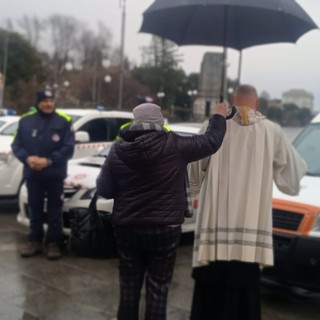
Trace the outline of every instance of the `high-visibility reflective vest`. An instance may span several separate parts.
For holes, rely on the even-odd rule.
[[[122,125],[121,126],[119,132],[116,138],[116,141],[119,141],[121,139],[120,134],[122,132],[129,129],[131,125],[132,125],[134,121],[130,121]],[[163,128],[168,132],[172,131],[171,130],[171,128],[167,125],[163,125]]]

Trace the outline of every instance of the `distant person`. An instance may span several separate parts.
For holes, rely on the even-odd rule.
[[[48,204],[46,205],[48,230],[45,241],[47,248],[46,252],[48,259],[59,259],[61,256],[62,224],[62,208],[64,196],[63,189],[63,182],[67,173],[67,162],[73,155],[75,142],[74,133],[71,126],[71,117],[61,112],[56,111],[54,95],[50,90],[41,90],[37,92],[37,102],[35,108],[31,109],[28,113],[22,116],[19,122],[18,130],[12,145],[12,149],[15,156],[24,164],[23,175],[28,191],[28,197],[30,226],[29,241],[21,250],[21,257],[32,257],[43,252],[44,228],[43,230],[44,216],[44,204],[46,198]]]
[[[210,119],[208,128],[204,135],[189,137],[183,137],[164,129],[164,121],[160,107],[154,104],[146,103],[133,108],[134,121],[131,125],[121,132],[121,139],[113,145],[97,180],[97,193],[103,197],[114,199],[112,218],[120,262],[120,303],[118,311],[118,320],[139,320],[139,308],[140,294],[144,279],[146,276],[146,320],[165,320],[168,290],[174,267],[176,252],[181,232],[181,225],[184,221],[186,206],[185,176],[188,163],[213,154],[220,148],[225,134],[227,109],[224,103],[216,104],[215,113]]]
[[[237,113],[227,124],[227,132],[222,146],[215,156],[192,163],[189,169],[191,194],[199,199],[193,256],[193,276],[195,283],[191,314],[191,320],[261,320],[260,301],[260,267],[273,265],[272,218],[272,190],[273,180],[281,191],[291,195],[298,194],[300,180],[306,171],[306,164],[285,137],[279,125],[268,120],[258,110],[258,97],[255,87],[248,85],[242,85],[234,92],[233,103],[237,108]]]

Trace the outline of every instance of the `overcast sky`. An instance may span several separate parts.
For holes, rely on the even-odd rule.
[[[296,44],[279,44],[259,46],[243,50],[243,58],[241,82],[255,85],[260,92],[267,91],[272,98],[281,98],[282,92],[294,88],[301,88],[311,92],[315,95],[315,108],[320,110],[320,30],[313,30],[301,37]],[[0,25],[4,26],[6,17],[16,19],[26,15],[35,15],[45,17],[54,13],[68,14],[87,22],[91,26],[95,26],[100,19],[111,31],[113,35],[113,46],[119,46],[120,41],[121,15],[120,0],[114,0],[1,0]],[[150,44],[151,35],[138,33],[142,20],[142,13],[152,4],[154,0],[127,0],[126,38],[125,47],[126,54],[132,60],[139,64],[141,53],[140,47]],[[184,60],[181,65],[187,73],[200,71],[200,65],[204,52],[211,51],[222,51],[219,47],[186,46],[179,49],[182,54]],[[316,23],[320,26],[320,0],[296,0],[306,10]],[[231,48],[228,52],[228,76],[236,79],[239,53]]]

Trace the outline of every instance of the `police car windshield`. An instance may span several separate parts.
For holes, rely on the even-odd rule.
[[[319,144],[320,138],[320,123],[315,123],[307,126],[301,133],[293,142],[294,146],[307,163],[308,169],[307,175],[314,176],[320,176],[320,142]]]
[[[18,126],[18,122],[19,121],[15,122],[9,125],[4,129],[0,132],[1,135],[12,136],[14,135],[17,130]]]
[[[0,121],[0,128],[7,122],[4,121]]]

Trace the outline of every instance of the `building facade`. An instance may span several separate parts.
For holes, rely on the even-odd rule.
[[[291,89],[282,93],[282,103],[283,105],[288,104],[294,104],[301,109],[304,108],[311,110],[313,109],[314,101],[314,95],[311,93],[303,89]]]
[[[195,121],[200,121],[204,119],[210,115],[210,110],[213,103],[214,105],[219,98],[221,87],[222,69],[223,57],[222,53],[205,52],[201,65],[201,68],[199,80],[198,96],[195,100],[193,106],[193,117]]]

